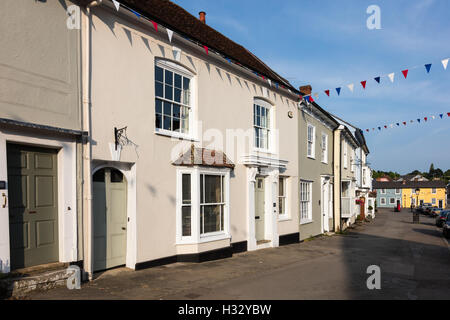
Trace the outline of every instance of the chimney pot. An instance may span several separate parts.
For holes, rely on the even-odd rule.
[[[202,12],[199,12],[199,19],[202,23],[206,24],[206,13],[204,11],[200,11]]]

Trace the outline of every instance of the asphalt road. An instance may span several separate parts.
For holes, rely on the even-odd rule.
[[[100,275],[93,281],[84,285],[81,290],[69,290],[61,288],[31,294],[28,298],[33,299],[414,299],[450,299],[450,251],[449,242],[443,238],[441,230],[434,226],[434,219],[421,216],[421,224],[413,224],[411,213],[407,211],[396,213],[386,210],[381,210],[375,220],[352,229],[344,235],[323,236],[307,242],[276,248],[243,253],[228,259],[198,264],[177,264],[134,272],[126,269],[113,270]],[[373,265],[380,267],[380,289],[368,290],[367,285],[368,274],[367,268]]]

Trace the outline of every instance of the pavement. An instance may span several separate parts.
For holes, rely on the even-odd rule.
[[[25,298],[30,299],[69,299],[73,300],[118,299],[150,299],[171,300],[186,299],[191,300],[228,299],[232,300],[255,299],[397,299],[450,299],[450,242],[442,237],[442,230],[434,226],[434,219],[420,215],[420,224],[412,224],[412,212],[405,210],[397,214],[390,209],[379,209],[375,220],[358,225],[341,235],[322,236],[297,244],[242,253],[226,259],[197,264],[180,263],[137,271],[122,268],[95,275],[96,279],[83,285],[80,290],[69,290],[64,287],[35,292]],[[367,286],[368,278],[372,275],[367,273],[367,268],[374,265],[380,268],[380,289],[369,290]]]

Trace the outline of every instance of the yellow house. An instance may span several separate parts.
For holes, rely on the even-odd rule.
[[[401,184],[402,194],[402,206],[406,208],[411,207],[411,204],[418,205],[425,203],[430,203],[434,206],[441,208],[446,208],[446,184],[442,181],[412,181],[408,182],[404,182]]]

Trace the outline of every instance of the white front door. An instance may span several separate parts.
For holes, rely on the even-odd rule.
[[[265,240],[265,183],[264,178],[260,177],[256,177],[255,196],[255,231],[256,241],[260,241]]]
[[[325,232],[329,232],[329,208],[330,208],[329,204],[330,200],[329,197],[330,193],[329,188],[330,190],[330,184],[329,179],[321,178],[321,189],[322,187],[321,194],[321,200],[322,221],[322,233]]]

